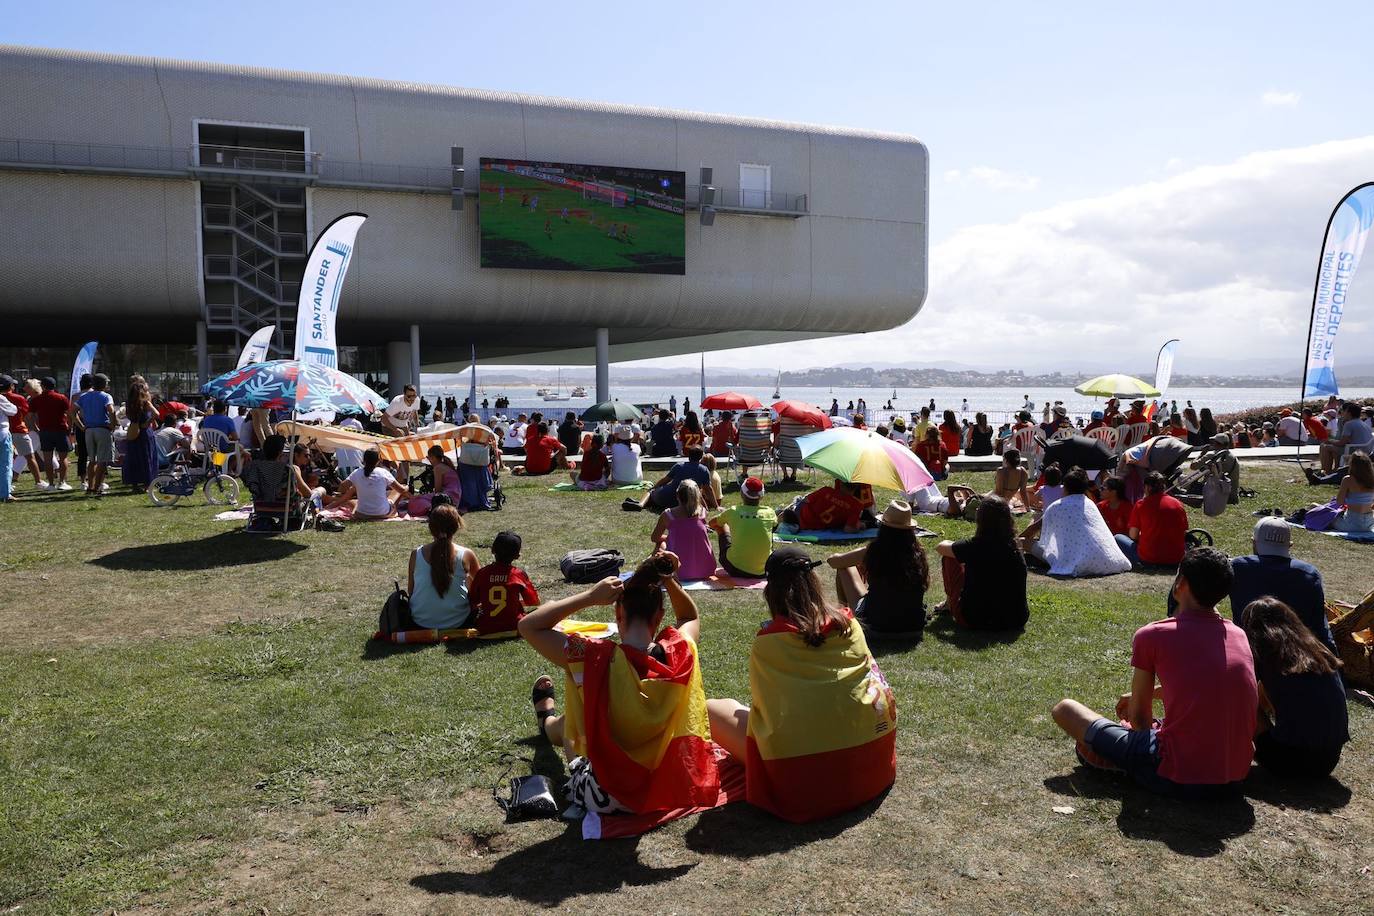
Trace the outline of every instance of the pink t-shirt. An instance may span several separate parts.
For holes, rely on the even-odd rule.
[[[1166,714],[1158,735],[1160,758],[1159,775],[1180,784],[1218,785],[1245,779],[1251,764],[1258,698],[1253,661],[1247,638],[1241,628],[1213,613],[1202,614],[1180,611],[1176,617],[1151,623],[1138,630],[1133,638],[1132,667],[1156,674]]]

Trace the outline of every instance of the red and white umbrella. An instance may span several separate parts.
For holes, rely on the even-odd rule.
[[[819,429],[827,429],[833,427],[832,418],[819,408],[798,401],[782,400],[773,404],[772,408],[780,417],[790,419],[808,426],[813,426]]]
[[[741,411],[762,407],[761,401],[752,396],[733,391],[727,391],[710,395],[701,401],[699,406],[703,409],[720,410],[737,410]]]

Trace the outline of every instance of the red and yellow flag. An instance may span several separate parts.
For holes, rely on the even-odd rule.
[[[896,769],[895,747],[896,707],[893,693],[867,647],[862,628],[851,617],[848,636],[833,628],[820,647],[807,646],[792,623],[776,619],[759,632],[751,649],[750,674],[752,700],[747,733],[747,801],[794,823],[816,820],[850,810],[874,798],[894,782]]]
[[[711,807],[718,801],[720,780],[711,744],[703,684],[694,644],[671,627],[658,636],[667,658],[662,662],[641,651],[605,639],[586,639],[575,634],[568,637],[568,682],[565,730],[575,752],[588,758],[599,785],[629,810],[639,813],[693,807]]]

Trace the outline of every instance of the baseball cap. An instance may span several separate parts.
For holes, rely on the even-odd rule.
[[[759,499],[765,492],[765,486],[762,480],[757,477],[749,476],[742,482],[740,487],[742,496],[752,499]]]
[[[1291,544],[1291,528],[1284,519],[1272,515],[1259,520],[1255,525],[1253,537],[1256,555],[1288,557]]]
[[[1093,410],[1091,414],[1091,419],[1096,420],[1102,420],[1105,418],[1105,414],[1103,410]]]
[[[771,579],[785,571],[792,574],[809,571],[821,565],[820,561],[814,561],[801,547],[789,546],[774,551],[768,558],[765,565],[765,576]]]

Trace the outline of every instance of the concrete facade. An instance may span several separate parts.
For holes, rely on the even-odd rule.
[[[359,345],[404,339],[410,324],[420,325],[426,367],[463,361],[472,342],[484,359],[533,362],[590,358],[597,328],[609,328],[612,359],[690,352],[729,340],[734,346],[887,329],[913,318],[926,295],[928,155],[920,141],[897,135],[368,79],[0,46],[0,277],[0,317],[21,337],[51,334],[54,318],[74,325],[120,317],[129,334],[191,338],[203,306],[195,126],[202,121],[301,129],[315,166],[306,191],[309,233],[350,209],[367,213],[337,319],[341,343]],[[465,148],[467,192],[476,193],[480,155],[684,170],[690,202],[695,203],[698,168],[713,167],[721,210],[708,228],[693,209],[686,217],[687,273],[681,277],[478,268],[479,215],[475,197],[459,212],[450,207],[448,158],[453,145]],[[793,202],[785,212],[733,212],[740,163],[768,164],[773,194]]]

